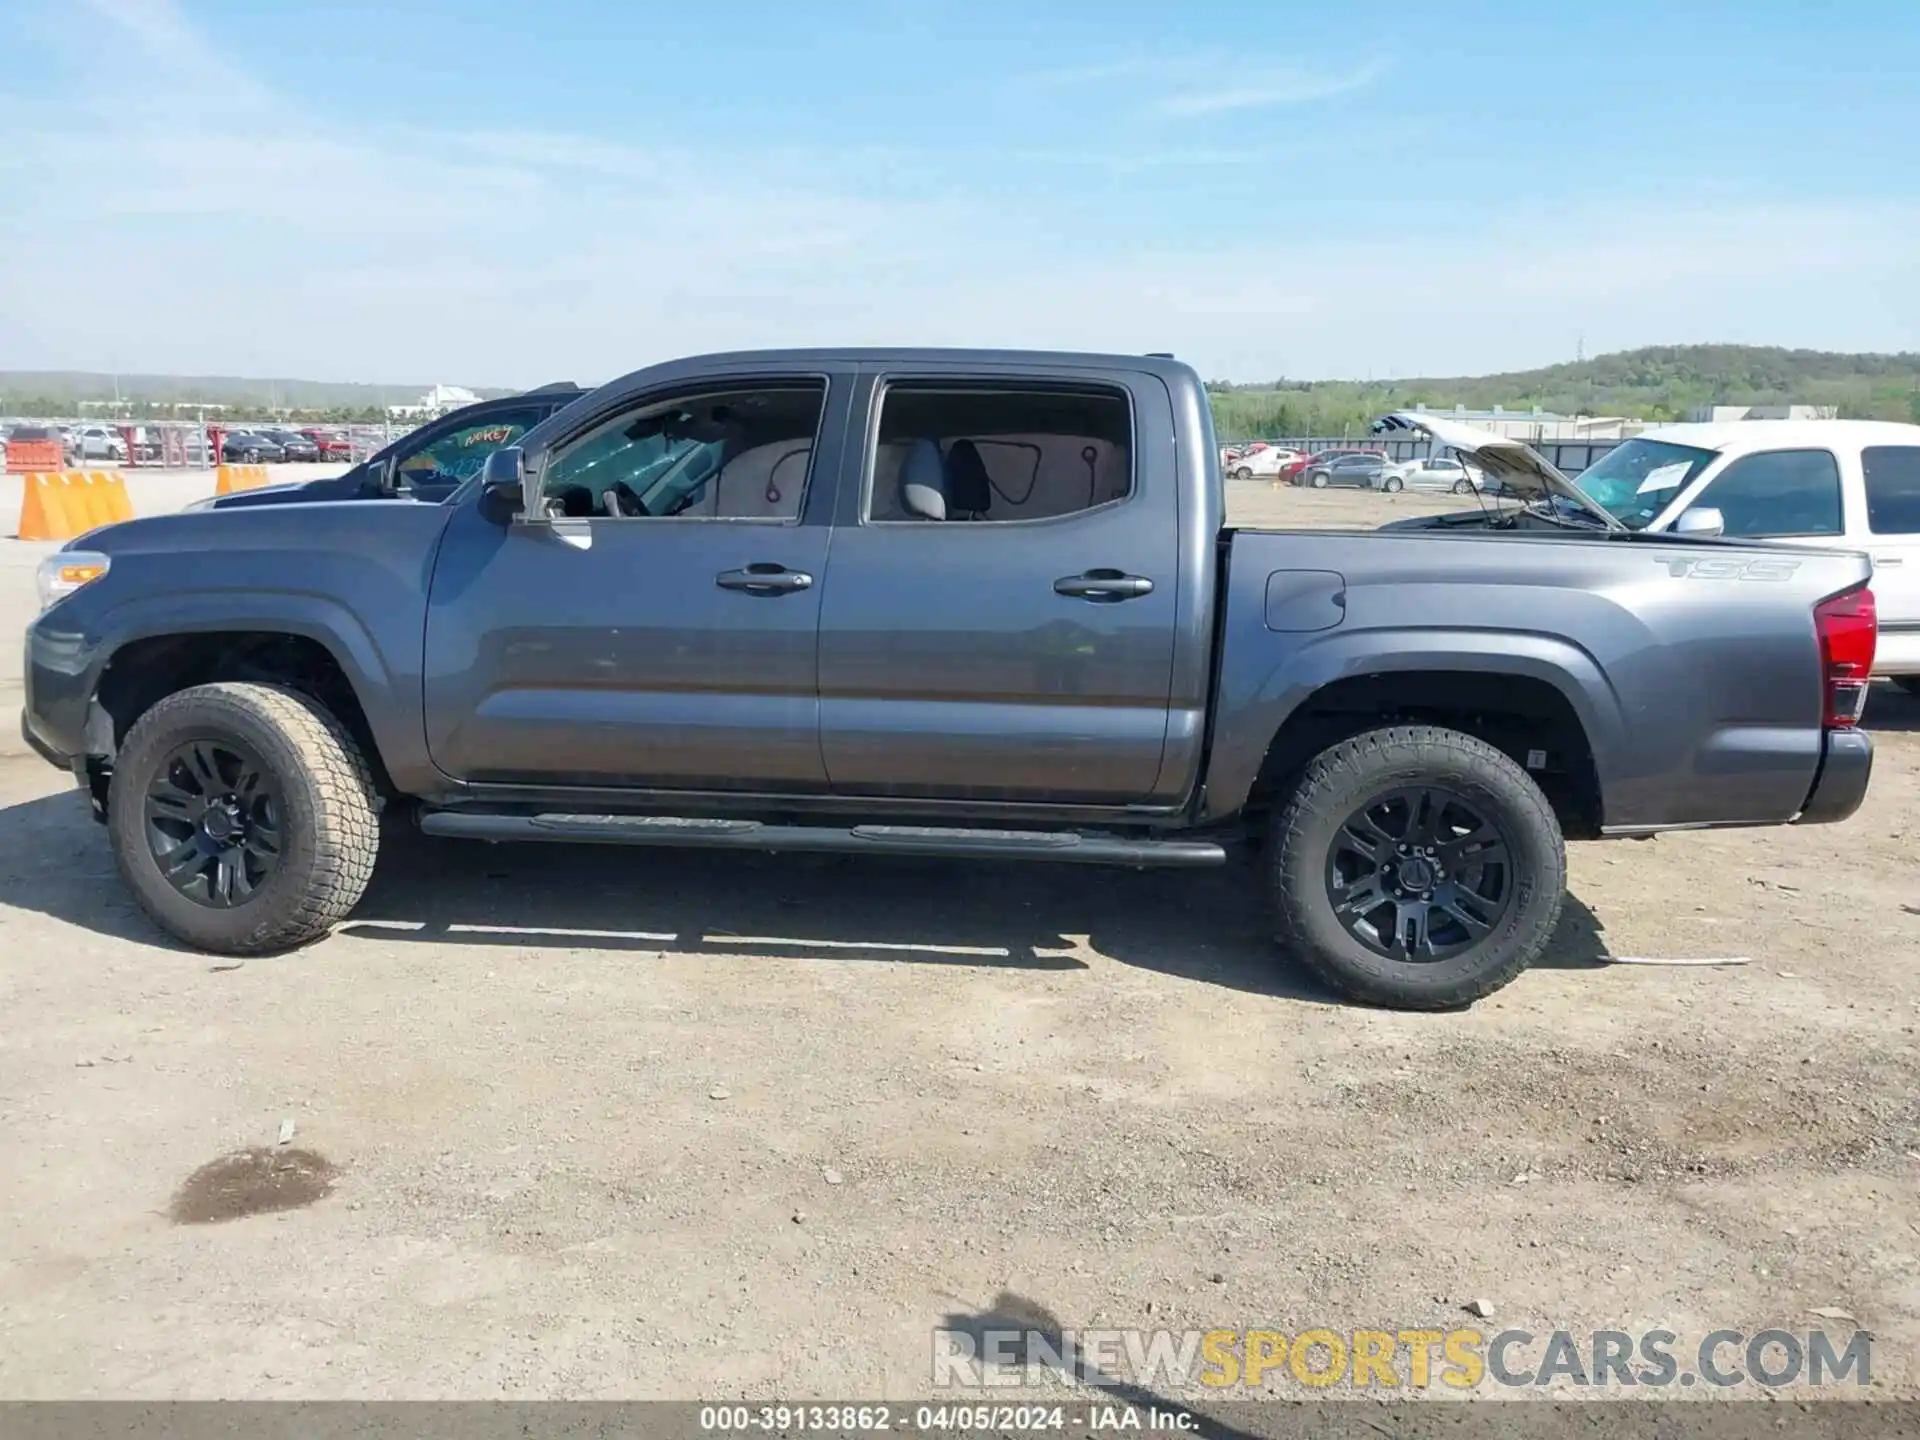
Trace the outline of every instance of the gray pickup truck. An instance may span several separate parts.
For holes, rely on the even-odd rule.
[[[1863,800],[1873,747],[1856,727],[1875,638],[1869,562],[1859,554],[1593,528],[1564,520],[1565,497],[1538,494],[1538,526],[1511,534],[1270,532],[1230,527],[1207,399],[1192,369],[1162,357],[858,349],[730,354],[659,364],[602,387],[541,422],[441,504],[344,501],[143,518],[89,533],[43,566],[44,611],[27,632],[26,738],[89,794],[127,884],[160,927],[201,950],[244,954],[299,945],[349,914],[370,880],[386,811],[435,836],[1190,866],[1254,854],[1282,950],[1346,996],[1402,1007],[1456,1007],[1507,983],[1547,945],[1565,893],[1564,839],[1844,819]]]

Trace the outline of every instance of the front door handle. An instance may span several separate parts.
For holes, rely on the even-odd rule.
[[[770,597],[807,590],[813,585],[813,576],[809,573],[790,570],[776,563],[758,562],[741,569],[725,571],[715,577],[718,587],[758,596]]]
[[[1149,594],[1154,588],[1152,580],[1141,576],[1130,575],[1115,569],[1095,568],[1078,575],[1059,578],[1053,584],[1054,592],[1064,596],[1086,599],[1093,602],[1112,603]]]

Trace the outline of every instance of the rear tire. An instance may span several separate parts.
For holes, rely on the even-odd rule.
[[[1294,790],[1275,815],[1267,855],[1278,942],[1320,981],[1347,998],[1397,1009],[1438,1010],[1462,1007],[1509,984],[1540,955],[1556,927],[1567,884],[1564,839],[1550,804],[1526,772],[1504,753],[1465,733],[1432,726],[1399,726],[1364,732],[1332,746],[1308,764]],[[1358,859],[1353,840],[1368,833],[1361,816],[1391,816],[1395,796],[1411,792],[1446,797],[1434,817],[1446,816],[1445,835],[1454,835],[1454,817],[1476,816],[1501,846],[1500,859],[1475,863],[1469,835],[1438,839],[1427,891],[1436,897],[1424,932],[1436,945],[1427,959],[1412,959],[1400,935],[1383,951],[1380,935],[1364,935],[1362,887],[1399,885],[1421,860],[1418,842],[1405,860],[1390,824],[1381,826],[1378,873],[1361,863],[1362,878],[1347,880],[1345,867]],[[1405,912],[1383,887],[1380,896],[1397,931]],[[1477,938],[1460,915],[1488,925]],[[1336,910],[1335,891],[1349,898],[1347,915]],[[1481,897],[1497,888],[1502,889],[1497,903]]]
[[[222,954],[258,954],[291,948],[323,935],[357,905],[371,879],[378,847],[379,821],[376,790],[360,748],[339,721],[312,699],[289,690],[261,684],[219,683],[189,688],[160,700],[136,722],[117,758],[108,806],[109,837],[119,871],[144,911],[166,932],[195,949]],[[206,818],[221,807],[220,791],[227,791],[226,818]],[[179,879],[163,875],[162,854]],[[211,767],[195,769],[199,757],[211,757]]]

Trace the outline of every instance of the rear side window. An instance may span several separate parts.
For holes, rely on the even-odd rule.
[[[1869,529],[1872,533],[1890,535],[1920,535],[1920,446],[1866,447],[1861,454]]]
[[[1735,461],[1710,483],[1695,505],[1720,509],[1724,520],[1724,533],[1731,537],[1753,538],[1839,535],[1843,533],[1841,487],[1837,464],[1832,453],[1822,450],[1760,452]]]
[[[944,382],[893,382],[882,395],[868,516],[877,522],[1005,522],[1053,518],[1078,513],[1126,498],[1133,490],[1131,405],[1123,392],[1098,389],[1013,389],[1002,384],[974,386]]]

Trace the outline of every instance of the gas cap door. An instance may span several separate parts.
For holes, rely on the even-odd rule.
[[[1322,570],[1286,570],[1269,573],[1265,598],[1265,627],[1275,633],[1308,633],[1334,628],[1344,620],[1346,613],[1346,583],[1341,573]]]

